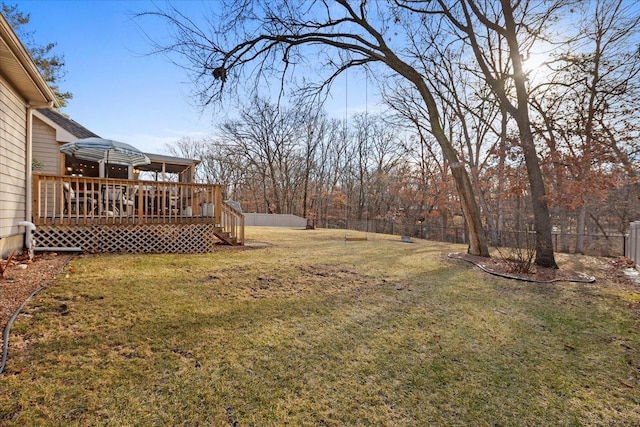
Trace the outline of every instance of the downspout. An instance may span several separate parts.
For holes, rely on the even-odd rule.
[[[26,172],[25,183],[26,181],[25,196],[25,220],[18,222],[18,225],[26,227],[24,246],[27,248],[30,258],[33,258],[33,241],[32,234],[36,229],[35,225],[31,222],[32,218],[32,205],[33,201],[32,176],[33,171],[32,166],[33,138],[33,110],[39,107],[29,104],[28,103],[26,114],[26,163],[25,168]],[[45,107],[52,108],[54,104],[52,101],[40,107]]]
[[[32,173],[33,173],[32,166],[33,161],[32,156],[33,149],[32,145],[33,121],[33,111],[34,107],[30,104],[27,106],[26,141],[26,184],[25,217],[25,221],[30,222],[32,219]]]
[[[25,238],[25,246],[28,250],[29,258],[32,259],[34,254],[34,250],[32,234],[36,229],[35,225],[29,221],[19,221],[17,225],[26,227]]]
[[[25,239],[24,246],[28,249],[29,258],[32,259],[33,255],[32,232],[35,231],[35,225],[31,222],[32,218],[32,172],[33,174],[32,165],[32,129],[33,119],[32,121],[34,107],[30,104],[28,104],[26,114],[26,163],[25,168],[26,172],[25,183],[26,181],[25,196],[25,220],[18,223],[19,226],[25,226]]]

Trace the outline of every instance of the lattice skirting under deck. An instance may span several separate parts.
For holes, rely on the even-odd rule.
[[[220,228],[213,224],[145,224],[143,225],[102,225],[80,226],[39,226],[34,234],[36,247],[79,247],[85,252],[95,253],[100,252],[163,253],[201,253],[212,252],[219,240],[214,234]]]

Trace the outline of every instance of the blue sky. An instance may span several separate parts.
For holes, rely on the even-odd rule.
[[[17,4],[20,11],[31,14],[31,21],[27,29],[35,31],[34,38],[38,44],[57,42],[55,52],[64,56],[67,74],[60,86],[61,90],[72,92],[74,97],[62,111],[76,121],[102,137],[127,142],[147,152],[166,153],[165,144],[170,144],[183,137],[199,138],[214,132],[216,123],[226,118],[209,111],[201,113],[191,97],[191,85],[185,72],[164,57],[147,55],[151,48],[138,26],[143,25],[146,32],[159,37],[165,36],[163,25],[156,20],[135,21],[134,14],[164,6],[163,1],[105,1],[5,0],[10,5]],[[349,98],[355,100],[363,91],[353,83],[348,84],[350,95],[345,96],[343,85],[337,82],[335,99],[326,107],[333,110],[334,116],[342,118]],[[215,1],[184,0],[173,3],[188,15],[197,16],[205,9],[215,6]],[[349,111],[354,108],[349,100]]]
[[[153,2],[145,1],[9,1],[8,4],[17,4],[20,11],[31,14],[30,29],[35,31],[35,40],[41,44],[57,42],[55,53],[64,55],[67,73],[60,88],[73,93],[74,97],[62,111],[79,123],[103,137],[127,142],[145,151],[160,153],[165,152],[164,144],[174,142],[182,137],[201,137],[213,131],[211,113],[200,114],[190,98],[191,85],[185,73],[163,57],[145,55],[150,49],[132,15],[153,8]],[[204,2],[193,1],[179,3],[189,9],[200,9]]]

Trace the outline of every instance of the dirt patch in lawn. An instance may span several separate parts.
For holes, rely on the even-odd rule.
[[[26,252],[13,257],[10,261],[4,260],[0,261],[5,269],[0,281],[0,330],[4,331],[5,326],[13,314],[32,293],[39,288],[49,283],[62,271],[64,267],[74,255],[68,254],[46,253],[38,254],[30,261]]]
[[[12,315],[35,290],[50,283],[63,269],[76,254],[48,252],[36,254],[30,261],[27,251],[23,251],[10,259],[0,260],[0,271],[5,271],[0,278],[0,331],[3,331]],[[260,249],[269,247],[269,243],[253,242],[243,246],[229,246],[221,245],[216,247],[216,251],[226,251]]]

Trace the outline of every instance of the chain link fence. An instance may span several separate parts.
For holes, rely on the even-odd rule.
[[[363,232],[382,233],[443,242],[467,244],[468,240],[465,226],[443,227],[425,223],[419,224],[405,224],[392,221],[378,220],[349,220],[315,220],[315,226],[324,228],[358,230]],[[621,234],[606,235],[600,234],[587,234],[580,236],[574,234],[552,233],[554,251],[561,253],[574,253],[580,238],[586,255],[614,257],[625,255],[625,236]],[[506,231],[486,230],[490,246],[525,248],[534,242],[535,231]]]

